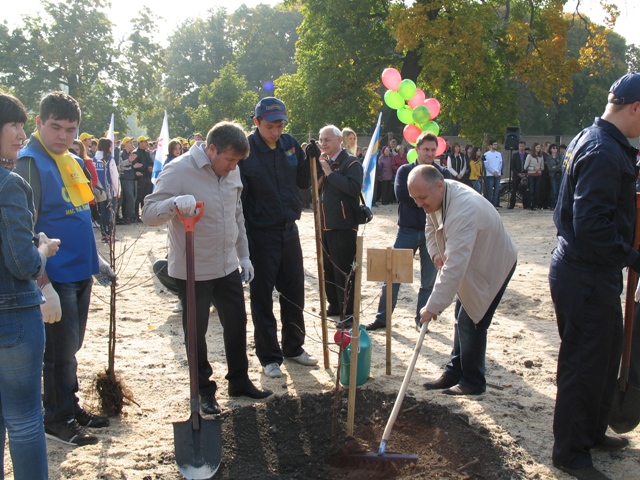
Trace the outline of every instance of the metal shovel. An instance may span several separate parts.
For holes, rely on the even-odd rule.
[[[205,419],[200,416],[197,364],[197,343],[195,306],[194,226],[202,216],[204,209],[204,202],[196,202],[196,215],[192,217],[184,217],[177,213],[185,228],[186,244],[187,287],[186,292],[187,338],[187,352],[189,368],[191,417],[186,421],[173,423],[174,435],[175,459],[180,472],[186,479],[201,480],[210,479],[217,471],[221,463],[222,447],[221,421]]]

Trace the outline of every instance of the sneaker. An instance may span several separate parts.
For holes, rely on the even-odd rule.
[[[178,302],[174,307],[172,310],[173,313],[179,313],[183,311],[183,307],[181,301],[178,301]]]
[[[99,229],[101,228],[98,222],[94,220],[92,223],[93,228]]]
[[[263,367],[264,374],[269,377],[272,378],[279,378],[282,376],[282,372],[278,363],[271,363]]]
[[[99,439],[95,436],[87,433],[78,423],[75,419],[56,427],[52,426],[45,426],[45,436],[50,439],[64,443],[68,445],[79,446],[93,445],[98,443]]]
[[[108,417],[96,415],[91,413],[84,409],[82,409],[75,413],[75,418],[79,425],[83,427],[98,428],[102,428],[110,426],[110,421]]]
[[[314,366],[318,364],[318,359],[310,355],[305,351],[303,351],[303,353],[298,356],[294,357],[288,357],[288,360],[291,360],[305,366]]]

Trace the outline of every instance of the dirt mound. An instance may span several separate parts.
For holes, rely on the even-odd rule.
[[[362,388],[357,395],[354,438],[344,438],[347,407],[346,394],[342,395],[340,403],[338,439],[331,445],[333,394],[304,394],[299,397],[285,395],[260,404],[234,409],[223,414],[223,460],[216,478],[237,479],[385,479],[392,478],[457,479],[510,479],[519,477],[522,471],[507,464],[507,455],[490,440],[486,429],[470,427],[465,418],[450,412],[447,408],[407,397],[403,404],[403,409],[396,423],[387,449],[387,453],[417,454],[419,458],[417,465],[406,467],[391,465],[386,468],[351,463],[347,454],[357,452],[376,452],[385,426],[395,400],[394,396]]]

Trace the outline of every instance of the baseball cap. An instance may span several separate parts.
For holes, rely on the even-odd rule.
[[[106,131],[104,135],[105,139],[108,135],[108,131]],[[114,135],[119,135],[119,132],[115,131],[114,130]]]
[[[87,139],[92,139],[93,137],[92,135],[86,132],[84,132],[80,134],[79,139],[81,141],[83,141]]]
[[[255,117],[261,117],[268,122],[280,120],[288,121],[286,114],[286,108],[282,101],[274,97],[265,97],[258,102],[255,108]]]
[[[124,137],[121,142],[122,145],[125,145],[130,142],[134,140],[134,138],[132,137],[127,137],[129,136],[125,137]]]
[[[640,101],[640,73],[636,72],[631,72],[621,77],[612,84],[609,91],[609,97],[608,102],[618,105],[631,104]]]
[[[149,139],[151,138],[144,136],[139,136],[137,139],[137,141],[138,143],[151,140]]]

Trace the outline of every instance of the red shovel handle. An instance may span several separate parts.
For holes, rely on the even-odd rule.
[[[185,217],[181,215],[178,209],[176,209],[176,213],[178,217],[182,222],[184,226],[186,232],[193,232],[194,230],[195,224],[199,221],[203,214],[204,208],[204,202],[200,201],[201,202],[196,202],[196,214],[192,217]]]

